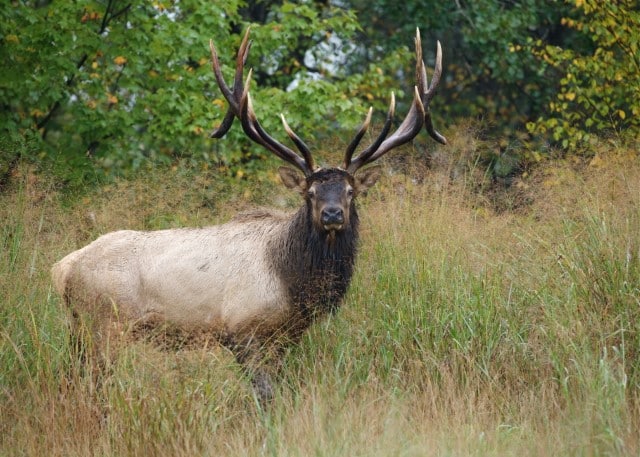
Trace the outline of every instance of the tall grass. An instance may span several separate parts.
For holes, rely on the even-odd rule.
[[[65,311],[51,290],[48,270],[55,260],[106,231],[122,228],[154,228],[215,223],[251,203],[243,199],[257,190],[235,191],[197,173],[165,170],[137,179],[113,184],[76,199],[60,195],[45,178],[23,167],[0,199],[0,455],[294,455],[528,455],[639,455],[640,443],[640,165],[636,157],[600,170],[576,170],[557,164],[519,184],[531,204],[517,212],[496,212],[474,185],[447,182],[439,173],[428,173],[419,184],[403,175],[385,179],[361,204],[363,238],[354,280],[341,312],[313,326],[300,345],[289,350],[274,403],[265,411],[256,406],[251,389],[230,355],[216,346],[193,351],[163,352],[145,343],[132,344],[119,354],[109,375],[96,385],[80,372],[69,385],[65,376],[71,366]],[[261,203],[282,205],[291,200],[284,192],[273,198],[261,197]]]

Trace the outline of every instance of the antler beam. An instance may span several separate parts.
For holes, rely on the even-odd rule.
[[[370,110],[365,121],[346,150],[343,168],[353,174],[361,167],[376,160],[391,150],[412,140],[420,131],[423,125],[432,138],[442,144],[447,144],[446,138],[434,129],[430,112],[429,105],[435,95],[442,73],[442,50],[439,40],[437,44],[436,60],[431,85],[428,84],[425,66],[422,56],[422,47],[419,29],[417,29],[415,38],[416,60],[416,84],[414,92],[414,99],[411,107],[406,117],[398,128],[390,137],[386,138],[393,118],[395,106],[395,98],[392,92],[388,116],[381,133],[373,143],[359,154],[356,158],[352,159],[354,151],[367,129],[371,118]]]
[[[422,54],[422,47],[419,29],[417,29],[415,40],[416,64],[416,85],[414,89],[414,98],[408,113],[398,128],[389,136],[395,112],[395,96],[392,92],[386,120],[381,132],[374,141],[354,158],[355,151],[370,125],[372,113],[370,108],[365,120],[346,150],[342,168],[352,174],[362,167],[377,160],[389,151],[413,140],[424,126],[431,137],[442,144],[447,144],[446,138],[434,129],[429,105],[435,94],[441,78],[442,70],[442,46],[437,42],[436,60],[431,83],[429,86]],[[300,152],[301,156],[269,135],[260,124],[255,113],[249,91],[252,71],[248,71],[247,77],[243,84],[244,67],[246,63],[251,45],[250,37],[250,29],[247,29],[237,53],[234,79],[232,87],[227,86],[224,78],[216,49],[212,40],[210,44],[213,74],[229,106],[221,124],[209,135],[214,138],[220,138],[226,134],[231,127],[235,118],[240,119],[243,130],[250,139],[273,153],[278,157],[298,168],[308,177],[316,170],[311,152],[306,144],[295,134],[281,114],[281,117],[285,131]]]
[[[228,110],[221,124],[209,136],[213,138],[220,138],[227,133],[236,117],[240,119],[245,134],[253,141],[267,149],[283,160],[293,165],[302,171],[305,176],[310,176],[314,169],[314,163],[309,149],[306,145],[291,129],[282,115],[281,115],[285,130],[301,152],[302,158],[292,150],[269,135],[261,126],[254,111],[249,92],[252,72],[250,69],[246,81],[243,85],[243,75],[246,62],[251,45],[250,37],[250,28],[248,28],[244,36],[236,57],[236,67],[233,85],[231,88],[227,85],[223,75],[215,46],[212,39],[210,45],[213,72],[223,95],[229,104]]]

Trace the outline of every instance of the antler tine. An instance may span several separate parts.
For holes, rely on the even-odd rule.
[[[313,166],[299,156],[292,150],[276,140],[267,133],[260,124],[255,113],[249,90],[251,81],[252,71],[249,70],[240,101],[240,113],[239,117],[244,131],[247,136],[255,142],[266,148],[278,157],[300,169],[308,177],[313,171]]]
[[[391,150],[410,141],[417,136],[424,122],[425,110],[420,98],[418,88],[414,86],[414,101],[406,117],[394,133],[375,148],[365,151],[359,156],[354,161],[349,169],[350,173],[355,173],[359,168],[369,163],[373,162]]]
[[[233,102],[233,93],[226,83],[223,76],[216,48],[212,39],[211,39],[209,44],[210,48],[212,65],[212,69],[217,82],[220,89],[227,100],[231,99]]]
[[[343,167],[347,169],[351,161],[354,152],[361,140],[364,135],[368,129],[372,116],[373,109],[374,108],[370,107],[366,116],[365,120],[361,126],[353,139],[346,149]]]
[[[441,134],[437,131],[435,129],[433,125],[430,110],[425,113],[425,128],[432,138],[438,142],[443,145],[447,145],[448,143],[446,137]]]
[[[287,134],[291,139],[302,154],[306,163],[311,170],[315,169],[314,168],[314,163],[310,149],[308,147],[300,137],[291,129],[286,120],[284,114],[281,113],[281,119],[285,130]]]
[[[350,155],[353,151],[348,151],[345,157],[345,164],[348,171],[354,173],[363,166],[376,160],[391,150],[410,141],[417,136],[423,125],[432,138],[443,144],[447,143],[446,138],[435,130],[433,126],[429,105],[434,96],[441,77],[442,69],[442,52],[440,42],[437,43],[436,61],[431,85],[428,84],[425,66],[422,56],[422,49],[420,33],[417,28],[415,40],[416,64],[416,85],[414,89],[414,100],[407,115],[401,124],[391,136],[387,139],[388,128],[383,133],[373,144],[354,159],[350,161]],[[388,117],[389,126],[390,121]]]
[[[212,62],[212,68],[218,85],[223,95],[230,105],[220,126],[213,131],[210,136],[214,138],[220,138],[227,133],[236,117],[240,119],[245,134],[252,140],[272,152],[281,159],[297,167],[308,177],[313,171],[314,167],[311,152],[301,139],[293,132],[285,122],[285,129],[303,155],[304,159],[298,155],[292,150],[271,137],[262,127],[258,121],[253,106],[249,92],[252,73],[251,68],[243,85],[243,73],[251,45],[250,37],[250,28],[247,28],[236,56],[236,64],[233,87],[229,88],[224,79],[217,52],[212,40],[210,42],[210,46]]]
[[[433,125],[429,105],[435,94],[441,78],[442,70],[442,50],[440,42],[437,41],[436,59],[431,84],[428,86],[424,62],[421,60],[421,77],[419,77],[419,84],[423,82],[423,87],[421,91],[425,108],[425,128],[432,138],[443,145],[447,145],[447,140],[443,135],[436,131]]]
[[[229,108],[222,122],[210,135],[211,138],[220,138],[226,134],[232,125],[236,114],[238,112],[237,105],[234,109],[234,102],[233,91],[228,86],[225,81],[221,71],[220,64],[215,46],[212,39],[210,41],[210,49],[211,53],[212,69],[217,82],[225,98],[229,103]]]
[[[246,62],[251,45],[251,41],[249,40],[250,28],[248,28],[244,36],[237,53],[236,62],[236,66],[233,87],[231,88],[227,85],[221,70],[221,67],[216,49],[212,39],[210,42],[210,46],[212,61],[212,68],[217,82],[225,98],[229,104],[229,108],[220,126],[213,131],[210,135],[211,138],[220,138],[225,135],[232,126],[234,118],[239,115],[240,111],[238,100],[242,93],[243,89],[242,81],[244,66]]]
[[[210,138],[214,138],[218,139],[223,137],[227,133],[231,127],[235,118],[235,114],[231,108],[229,108],[223,120],[219,126],[212,131],[209,135]]]
[[[425,100],[427,103],[431,101],[435,94],[437,88],[439,84],[442,72],[442,50],[441,45],[439,41],[437,41],[437,45],[436,60],[432,77],[431,85],[429,87],[425,95]]]
[[[244,89],[242,84],[243,72],[248,57],[252,42],[249,38],[250,34],[250,27],[248,27],[242,40],[236,56],[236,69],[234,77],[234,84],[233,88],[235,96],[241,95]]]
[[[348,170],[353,170],[353,172],[362,166],[367,159],[378,149],[387,136],[391,128],[391,127],[395,113],[395,95],[392,91],[391,95],[389,107],[385,123],[379,135],[373,143],[358,155],[356,159],[352,161],[351,157],[354,152],[352,149],[350,152],[348,148],[345,158],[344,168]],[[353,140],[349,147],[353,146],[354,150],[358,143],[354,143],[355,139]]]
[[[426,74],[426,69],[423,58],[422,46],[420,32],[418,27],[416,30],[416,36],[414,39],[414,43],[416,55],[416,75],[415,75],[418,87],[421,94],[425,93],[428,87],[427,75]]]
[[[435,96],[436,90],[439,84],[442,72],[442,50],[440,42],[437,40],[437,46],[436,61],[432,78],[431,84],[425,95],[425,104],[426,108],[425,117],[425,127],[430,136],[438,142],[444,145],[447,145],[447,139],[434,128],[432,121],[431,113],[429,107],[430,102],[433,98]]]

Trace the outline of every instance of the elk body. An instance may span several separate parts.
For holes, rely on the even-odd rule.
[[[210,136],[220,138],[229,130],[235,118],[239,119],[246,136],[298,169],[281,167],[280,175],[286,187],[297,190],[305,201],[298,211],[291,215],[263,211],[242,215],[225,224],[209,227],[154,231],[119,231],[106,234],[85,247],[69,254],[52,267],[53,284],[78,321],[85,318],[89,323],[95,355],[103,356],[108,343],[124,324],[145,333],[156,327],[175,329],[183,338],[199,341],[214,339],[227,346],[250,373],[260,399],[268,399],[272,393],[271,379],[278,351],[283,345],[297,341],[304,330],[317,318],[338,308],[351,280],[358,242],[358,217],[354,198],[376,182],[379,172],[375,167],[356,172],[394,148],[412,140],[424,126],[433,138],[446,145],[446,140],[432,126],[429,103],[435,93],[441,75],[441,52],[439,42],[432,84],[428,85],[421,50],[420,35],[416,34],[416,72],[417,84],[409,113],[396,131],[389,136],[395,108],[393,94],[384,128],[375,141],[354,157],[354,153],[370,123],[371,111],[346,151],[343,164],[334,168],[317,168],[308,147],[289,127],[282,116],[283,126],[301,155],[274,139],[265,132],[256,118],[249,93],[251,71],[243,84],[243,71],[250,47],[248,30],[237,53],[234,82],[230,88],[223,79],[215,46],[211,43],[212,66],[218,84],[230,107],[222,123]]]

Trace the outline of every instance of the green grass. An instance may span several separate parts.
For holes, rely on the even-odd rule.
[[[429,172],[419,185],[403,175],[385,178],[361,203],[363,238],[354,280],[340,313],[312,327],[299,346],[289,350],[274,404],[261,412],[243,375],[226,351],[216,346],[193,351],[163,352],[143,342],[130,345],[115,358],[113,370],[97,387],[79,372],[71,386],[64,379],[70,357],[65,312],[50,287],[49,268],[54,261],[105,232],[121,228],[157,228],[215,223],[250,205],[261,189],[235,190],[213,182],[216,176],[167,170],[110,185],[76,198],[60,195],[48,179],[22,166],[0,201],[0,455],[121,455],[440,456],[638,455],[640,449],[640,261],[640,165],[637,156],[618,162],[612,157],[604,169],[576,171],[562,164],[539,170],[511,191],[525,193],[529,205],[514,212],[495,212],[490,197],[469,183],[448,183],[441,173]],[[284,190],[260,201],[271,206],[294,201]]]

